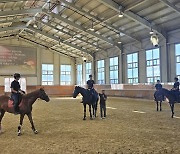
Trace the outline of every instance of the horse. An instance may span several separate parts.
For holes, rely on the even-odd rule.
[[[164,95],[160,94],[159,91],[155,91],[154,95],[154,99],[156,103],[156,110],[159,111],[159,105],[160,107],[160,111],[162,111],[162,104],[161,106],[162,102],[163,100],[164,102]],[[159,94],[158,95],[158,93],[159,93]]]
[[[50,100],[48,96],[45,92],[43,88],[41,88],[39,89],[34,91],[30,93],[23,95],[22,94],[22,98],[19,104],[20,116],[20,123],[18,127],[18,136],[22,135],[21,134],[21,129],[23,122],[24,116],[27,115],[29,120],[31,124],[31,127],[34,133],[35,134],[39,133],[38,132],[35,128],[32,117],[32,106],[35,101],[39,98],[46,101],[47,103]],[[16,114],[15,113],[13,103],[9,96],[3,95],[1,96],[0,97],[0,134],[2,131],[1,126],[1,122],[3,117],[6,111],[7,112]]]
[[[174,104],[176,103],[180,103],[180,98],[179,100],[180,97],[179,97],[177,100],[176,95],[174,91],[163,88],[161,89],[160,89],[156,95],[156,96],[161,95],[167,96],[166,97],[168,100],[171,110],[172,114],[171,115],[172,119],[174,115]],[[180,94],[178,95],[180,96]]]
[[[73,93],[73,98],[76,98],[79,93],[83,96],[83,100],[84,112],[84,116],[83,120],[86,120],[86,104],[90,105],[89,106],[90,118],[91,120],[96,117],[97,107],[98,102],[99,98],[98,97],[98,93],[95,91],[93,95],[92,94],[90,90],[82,88],[83,87],[76,86]],[[93,116],[92,118],[91,107],[92,106],[93,112]]]

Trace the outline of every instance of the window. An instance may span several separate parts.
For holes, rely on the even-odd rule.
[[[118,57],[112,57],[114,58],[110,58],[110,84],[117,84],[118,82]]]
[[[179,79],[180,79],[180,44],[176,44],[175,49],[176,63],[176,74]]]
[[[105,78],[104,65],[104,60],[100,60],[99,59],[97,68],[98,80],[98,84],[105,84]]]
[[[60,70],[61,74],[60,77],[61,75],[61,82],[60,80],[61,85],[70,85],[71,83],[71,65],[61,65],[61,72]]]
[[[5,87],[4,91],[7,92],[11,92],[11,87],[10,89],[11,83],[13,80],[14,82],[14,78],[5,78],[4,83]],[[18,81],[21,87],[21,90],[26,91],[26,78],[20,78],[19,81]]]
[[[78,85],[82,85],[82,64],[78,64],[77,67],[77,83]]]
[[[146,66],[147,78],[147,82],[149,83],[153,83],[157,81],[155,80],[160,80],[160,55],[159,48],[155,49],[149,50],[146,51]]]
[[[86,82],[89,78],[89,75],[92,74],[92,63],[90,62],[88,63],[86,63]]]
[[[127,57],[127,71],[128,83],[138,83],[138,53],[134,53],[132,54],[128,54]]]
[[[53,64],[42,64],[42,85],[53,85]]]

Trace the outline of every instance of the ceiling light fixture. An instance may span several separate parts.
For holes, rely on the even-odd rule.
[[[122,6],[119,6],[119,13],[118,17],[121,18],[124,16],[122,10]]]
[[[92,19],[91,26],[90,30],[93,31],[94,31],[94,23]]]
[[[151,31],[148,33],[152,35],[153,33],[154,35],[154,32],[151,27]]]

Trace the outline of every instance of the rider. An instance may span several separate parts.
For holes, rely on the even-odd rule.
[[[21,88],[19,82],[18,81],[21,77],[22,76],[18,73],[15,73],[14,76],[14,81],[11,82],[11,88],[10,86],[11,90],[11,98],[13,99],[14,103],[14,108],[15,114],[19,114],[19,102],[21,94],[23,95],[24,93],[25,92],[20,89]]]
[[[179,85],[178,78],[176,76],[174,79],[174,84],[172,89],[171,89],[174,93],[176,97],[176,101],[178,98],[179,89]]]
[[[89,80],[87,82],[87,86],[89,91],[90,89],[90,92],[93,96],[95,92],[94,87],[95,82],[94,81],[92,78],[92,77],[91,73],[89,76]]]
[[[160,80],[157,80],[157,82],[155,86],[156,90],[156,91],[157,92],[162,89],[162,83],[161,85]],[[161,96],[163,96],[163,100],[165,100],[164,97],[164,95]],[[154,95],[155,96],[156,93]]]

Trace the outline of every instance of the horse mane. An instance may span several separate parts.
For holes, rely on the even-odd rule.
[[[36,90],[24,95],[23,98],[29,98],[33,96],[41,90],[39,89],[37,90]]]

